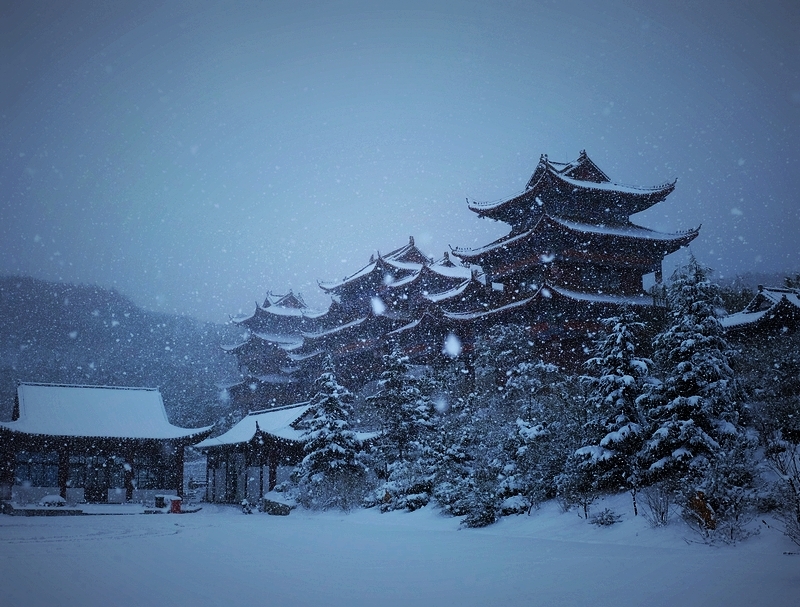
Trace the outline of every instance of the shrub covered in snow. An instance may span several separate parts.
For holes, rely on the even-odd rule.
[[[66,500],[59,495],[46,495],[40,499],[39,504],[40,506],[53,507],[61,507],[66,506]]]

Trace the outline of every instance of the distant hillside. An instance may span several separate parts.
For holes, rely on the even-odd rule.
[[[221,350],[220,343],[234,341],[231,327],[200,322],[186,317],[151,312],[140,309],[119,293],[96,287],[54,283],[23,277],[2,277],[0,281],[0,419],[10,420],[17,380],[26,381],[152,387],[160,387],[170,421],[176,424],[190,426],[212,423],[227,413],[228,403],[220,400],[217,383],[237,376],[235,360]]]

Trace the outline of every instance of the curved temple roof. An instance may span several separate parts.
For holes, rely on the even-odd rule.
[[[524,192],[510,198],[492,202],[468,202],[468,208],[480,215],[518,226],[528,224],[531,218],[543,212],[548,212],[567,217],[581,217],[619,221],[626,220],[630,215],[643,211],[666,198],[674,189],[676,181],[653,187],[634,187],[611,182],[582,151],[579,159],[571,163],[562,164],[549,161],[546,155],[542,156]]]
[[[17,393],[19,406],[15,414],[16,420],[9,422],[0,422],[0,428],[14,432],[32,435],[134,439],[187,439],[193,437],[200,438],[211,431],[212,427],[185,429],[170,424],[165,411],[161,394],[157,389],[141,388],[22,383],[18,386]]]
[[[501,238],[485,246],[473,249],[467,248],[454,248],[452,254],[468,262],[477,263],[486,255],[497,251],[501,253],[509,249],[546,232],[559,231],[595,240],[615,239],[619,238],[645,242],[657,242],[662,244],[667,251],[673,252],[682,246],[686,245],[699,235],[699,228],[684,232],[672,233],[661,233],[629,223],[627,226],[607,226],[584,224],[561,219],[545,214],[540,217],[534,226],[524,232]]]
[[[217,437],[209,438],[199,443],[196,447],[201,448],[215,447],[245,443],[253,439],[259,430],[285,440],[300,441],[302,436],[302,431],[292,427],[310,408],[309,403],[299,403],[273,409],[252,412],[223,434]]]
[[[412,280],[424,268],[428,268],[439,274],[446,276],[463,275],[468,278],[469,270],[456,267],[451,263],[436,263],[415,246],[413,235],[407,244],[385,255],[379,253],[377,257],[373,257],[368,264],[355,273],[340,280],[326,281],[319,281],[318,285],[325,292],[336,294],[344,287],[364,281],[371,282],[375,285],[396,286],[403,280]]]

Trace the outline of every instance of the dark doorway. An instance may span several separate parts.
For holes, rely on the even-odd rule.
[[[107,458],[100,456],[93,456],[85,458],[86,474],[84,492],[84,498],[86,502],[95,503],[106,503],[108,500],[108,490],[110,486],[110,462]]]

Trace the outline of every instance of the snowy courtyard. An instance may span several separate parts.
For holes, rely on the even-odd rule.
[[[624,518],[619,524],[602,529],[588,524],[573,512],[563,513],[551,502],[529,516],[508,517],[483,530],[459,529],[458,519],[444,517],[432,507],[413,513],[379,513],[377,509],[342,512],[311,513],[298,508],[288,517],[242,514],[238,508],[205,504],[199,513],[182,515],[26,517],[0,516],[0,578],[2,582],[2,604],[8,607],[123,605],[189,605],[196,607],[224,605],[427,606],[549,605],[636,606],[796,606],[800,597],[800,555],[786,554],[798,548],[776,531],[762,527],[761,533],[735,546],[705,546],[678,520],[666,528],[651,529],[641,516],[634,518],[627,510],[624,496],[609,503]]]

